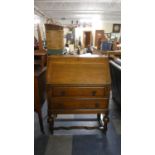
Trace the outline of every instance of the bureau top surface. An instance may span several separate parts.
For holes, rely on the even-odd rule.
[[[62,56],[48,56],[47,71],[47,84],[69,84],[73,85],[74,84],[85,84],[96,85],[100,84],[102,85],[111,83],[109,68],[109,62],[107,57],[105,56],[92,55],[90,56],[66,56],[60,55]]]

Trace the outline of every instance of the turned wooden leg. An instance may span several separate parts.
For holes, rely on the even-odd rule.
[[[99,116],[102,114],[97,114],[97,120],[100,122],[101,117]]]
[[[40,125],[40,129],[43,134],[45,134],[44,129],[43,123],[42,116],[41,112],[38,112],[39,123]]]
[[[54,124],[54,116],[51,114],[49,114],[48,119],[49,129],[51,133],[52,134],[53,134]]]
[[[104,126],[104,132],[108,131],[107,130],[107,125],[109,121],[108,112],[106,112],[103,118]]]
[[[101,114],[97,114],[97,118],[99,123],[99,129],[103,131],[104,131],[104,124],[103,120],[101,116]]]
[[[99,125],[99,129],[103,129],[103,121],[101,119],[101,114],[97,114],[97,118]]]

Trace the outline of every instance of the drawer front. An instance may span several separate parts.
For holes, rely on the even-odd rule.
[[[103,109],[108,108],[108,99],[96,98],[92,99],[80,98],[52,98],[51,103],[49,106],[49,108],[56,109],[69,109],[67,110],[72,109]]]
[[[73,96],[88,97],[108,97],[109,95],[109,91],[110,91],[109,87],[54,87],[52,92],[52,96],[56,97],[71,96],[69,97]]]

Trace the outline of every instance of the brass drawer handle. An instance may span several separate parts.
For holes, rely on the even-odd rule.
[[[93,91],[92,94],[92,96],[95,96],[96,95],[96,91]]]
[[[65,95],[65,91],[61,91],[61,96],[64,96]]]

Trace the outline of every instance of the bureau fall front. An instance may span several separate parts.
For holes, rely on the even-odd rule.
[[[98,56],[94,55],[88,56],[65,56],[61,55],[57,56],[54,56],[48,56],[47,71],[46,79],[47,81],[47,89],[48,111],[48,117],[49,129],[53,134],[55,117],[60,114],[96,114],[99,122],[102,127],[103,131],[107,131],[107,123],[109,122],[108,111],[109,104],[110,86],[111,82],[109,68],[109,64],[107,56]],[[101,118],[101,113],[105,117]]]

